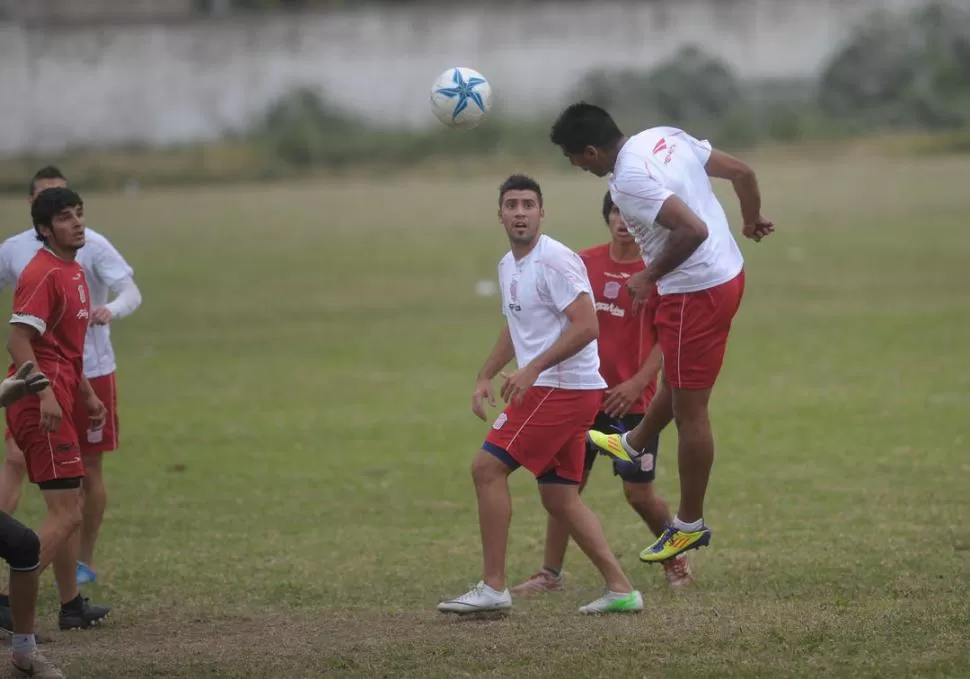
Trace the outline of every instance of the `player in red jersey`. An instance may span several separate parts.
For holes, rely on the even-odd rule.
[[[638,424],[656,391],[656,380],[661,364],[661,353],[652,319],[656,299],[655,292],[645,307],[634,309],[633,299],[626,287],[626,282],[645,267],[639,248],[608,191],[603,198],[602,214],[611,235],[610,242],[580,252],[593,290],[600,331],[598,341],[601,374],[608,384],[605,399],[592,429],[610,434],[629,431]],[[621,478],[626,499],[655,535],[660,536],[672,518],[667,503],[656,491],[654,484],[659,438],[658,434],[652,438],[636,466],[613,463],[614,474]],[[524,582],[510,590],[514,594],[561,590],[563,584],[562,569],[568,542],[568,531],[550,516],[547,527],[543,568]],[[668,583],[675,587],[691,584],[692,578],[686,553],[663,563]],[[590,472],[599,453],[594,446],[588,445],[585,473],[581,489],[585,488]]]
[[[17,445],[24,453],[29,479],[42,490],[48,514],[40,529],[40,571],[52,562],[61,600],[60,629],[90,628],[109,614],[108,607],[93,605],[79,595],[76,581],[77,541],[70,539],[81,523],[81,484],[84,474],[78,437],[71,415],[77,398],[85,402],[93,428],[103,424],[105,408],[83,375],[83,348],[90,315],[90,299],[83,269],[75,260],[77,252],[85,244],[83,202],[73,190],[53,187],[38,194],[31,207],[31,216],[39,238],[44,244],[20,275],[14,295],[10,337],[7,346],[13,362],[7,375],[13,375],[24,363],[31,362],[52,381],[50,387],[10,405],[6,411],[7,424]]]

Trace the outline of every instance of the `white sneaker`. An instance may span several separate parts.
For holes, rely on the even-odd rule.
[[[497,591],[480,581],[474,588],[459,597],[439,603],[437,608],[440,612],[449,613],[465,614],[479,612],[507,611],[513,606],[510,592],[506,589],[502,592]]]
[[[638,590],[628,593],[619,593],[608,591],[605,595],[594,601],[584,606],[580,607],[579,612],[585,614],[618,613],[640,613],[643,609],[643,602],[641,594]]]

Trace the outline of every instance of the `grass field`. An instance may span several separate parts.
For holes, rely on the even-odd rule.
[[[598,594],[601,581],[574,546],[567,557],[568,591],[542,599],[520,599],[506,621],[459,621],[436,614],[437,600],[462,592],[480,576],[479,535],[468,466],[487,429],[468,412],[469,390],[501,323],[497,298],[476,298],[473,284],[491,276],[507,244],[494,215],[500,173],[477,179],[359,181],[86,196],[89,224],[109,236],[132,262],[146,301],[137,314],[116,324],[124,449],[107,461],[111,496],[100,549],[100,579],[88,594],[115,607],[110,624],[89,633],[57,634],[47,650],[76,677],[454,677],[970,677],[970,375],[970,165],[965,158],[905,159],[814,157],[797,164],[778,156],[758,164],[769,214],[779,231],[760,246],[745,242],[748,290],[713,404],[718,453],[707,509],[714,545],[693,558],[698,585],[690,592],[670,593],[659,568],[640,565],[635,554],[649,541],[604,463],[597,467],[587,497],[647,603],[647,613],[633,618],[583,619],[575,608]],[[607,235],[598,214],[604,183],[578,172],[539,176],[547,194],[546,232],[579,249]],[[543,513],[529,477],[515,474],[509,579],[516,582],[540,566]],[[674,435],[664,434],[658,486],[675,501]],[[26,203],[6,198],[0,205],[5,234],[25,227]],[[41,625],[55,628],[56,606],[51,574],[44,575]],[[19,515],[37,526],[41,516],[38,493],[29,488]]]

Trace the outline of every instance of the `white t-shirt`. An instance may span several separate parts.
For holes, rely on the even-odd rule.
[[[580,257],[564,245],[545,235],[541,235],[534,249],[521,260],[516,260],[510,251],[499,262],[498,275],[502,294],[503,312],[506,317],[514,347],[517,365],[524,367],[555,343],[570,323],[563,311],[584,292],[588,294],[592,303],[593,295],[585,267]],[[585,390],[605,389],[607,385],[600,374],[597,342],[594,340],[572,356],[541,373],[535,385],[555,388]]]
[[[85,246],[79,250],[76,261],[84,268],[90,294],[92,309],[107,304],[110,289],[133,275],[133,270],[121,255],[105,237],[89,228],[85,228]],[[43,244],[36,239],[36,231],[32,228],[7,239],[0,246],[0,289],[14,287],[21,273]],[[86,377],[91,378],[110,374],[116,371],[116,362],[110,339],[110,324],[102,325],[90,324],[86,334],[84,354],[84,372]]]
[[[644,131],[630,138],[620,150],[610,181],[611,195],[640,247],[644,259],[648,262],[662,253],[671,232],[655,223],[660,208],[671,195],[677,195],[707,226],[709,236],[686,261],[658,281],[659,294],[683,293],[709,289],[732,279],[739,274],[743,266],[743,257],[730,229],[727,217],[715,194],[705,167],[712,150],[709,141],[698,141],[683,131],[672,127],[656,127]]]

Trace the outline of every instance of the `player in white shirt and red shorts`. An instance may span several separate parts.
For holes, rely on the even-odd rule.
[[[103,429],[94,430],[89,427],[87,414],[80,402],[73,414],[85,467],[84,491],[84,516],[80,534],[80,545],[77,578],[79,585],[96,580],[93,555],[107,500],[102,468],[102,454],[117,449],[119,441],[115,358],[110,338],[110,323],[130,315],[141,304],[141,294],[133,278],[133,270],[107,238],[87,227],[85,246],[78,251],[77,261],[84,269],[90,291],[92,315],[84,345],[84,374],[108,411]],[[21,273],[42,245],[36,238],[33,228],[6,239],[0,246],[0,289],[13,287]],[[6,431],[6,456],[0,474],[0,510],[12,514],[17,506],[26,469],[22,453]],[[31,180],[28,198],[30,202],[42,190],[67,186],[67,180],[57,167],[48,166],[39,170]],[[0,594],[0,628],[6,627],[10,612]],[[116,296],[109,302],[109,292]]]
[[[624,463],[633,463],[671,418],[677,425],[681,495],[678,513],[657,540],[641,552],[640,559],[648,563],[664,562],[709,543],[712,535],[703,518],[703,504],[714,456],[713,433],[708,414],[708,401],[724,359],[729,332],[744,291],[743,258],[730,229],[726,215],[713,190],[711,176],[731,181],[740,202],[744,235],[757,242],[774,231],[774,225],[761,214],[761,197],[755,174],[747,164],[674,127],[653,127],[631,137],[625,136],[605,109],[580,102],[565,109],[553,125],[550,137],[574,165],[599,177],[609,176],[610,194],[639,245],[646,263],[645,270],[628,279],[628,287],[638,301],[644,300],[655,284],[660,297],[653,317],[663,357],[663,383],[638,426],[623,435],[591,431],[588,438],[598,449]]]
[[[533,179],[515,174],[505,181],[499,190],[499,218],[506,231],[512,250],[501,259],[498,269],[505,323],[493,350],[479,374],[472,401],[472,411],[486,421],[485,402],[495,405],[491,381],[515,358],[517,369],[510,374],[503,373],[501,395],[508,405],[494,421],[491,430],[471,466],[477,496],[484,562],[481,582],[465,594],[438,604],[439,611],[458,614],[501,611],[511,608],[511,596],[504,580],[511,509],[508,475],[523,466],[536,477],[542,502],[547,512],[568,527],[571,536],[605,578],[607,593],[579,610],[584,613],[639,612],[643,607],[641,594],[634,590],[608,543],[597,517],[580,499],[579,486],[583,479],[586,454],[586,434],[599,410],[606,384],[600,374],[597,344],[598,325],[590,283],[580,256],[540,231],[543,209],[541,189]]]

